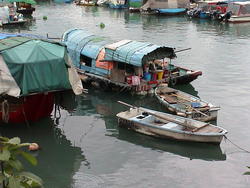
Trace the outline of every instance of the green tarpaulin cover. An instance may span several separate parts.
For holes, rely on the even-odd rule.
[[[1,40],[0,46],[1,52],[0,52],[5,62],[8,67],[11,74],[20,88],[21,90],[21,95],[27,95],[31,93],[38,93],[48,91],[70,89],[72,88],[69,81],[67,67],[68,58],[67,53],[65,47],[58,44],[40,40],[36,40],[32,39],[26,40],[25,37],[19,37],[17,38],[10,38],[5,40]],[[15,47],[9,48],[7,43]],[[3,44],[5,44],[6,49],[4,50]]]
[[[29,4],[34,5],[36,4],[36,1],[34,0],[6,0],[11,3],[16,2],[20,2]]]

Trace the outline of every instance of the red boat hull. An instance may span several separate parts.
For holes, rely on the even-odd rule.
[[[1,107],[0,112],[0,122],[11,123],[18,123],[33,122],[38,120],[44,117],[50,116],[51,113],[53,109],[54,101],[54,95],[53,93],[50,93],[46,94],[39,94],[23,97],[20,98],[20,103],[16,104],[8,100],[7,107],[8,110],[4,110],[4,114],[3,111],[3,104],[4,103],[0,104]],[[7,117],[7,122],[6,119],[6,115]]]

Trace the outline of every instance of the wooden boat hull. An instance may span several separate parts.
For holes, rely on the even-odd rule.
[[[27,21],[28,20],[23,20],[21,21],[11,21],[7,23],[3,23],[2,26],[15,25],[24,25]]]
[[[201,134],[195,132],[176,129],[177,130],[167,129],[164,127],[165,125],[161,126],[152,124],[147,120],[143,121],[136,119],[141,115],[130,116],[129,112],[130,113],[133,114],[136,109],[129,109],[131,110],[125,112],[121,112],[117,114],[119,126],[127,128],[133,130],[140,133],[156,137],[165,138],[169,138],[181,141],[199,142],[208,143],[220,144],[221,140],[222,142],[223,136],[228,132],[220,127],[221,131],[221,132],[216,133],[212,134],[201,133]],[[178,119],[182,117],[180,117],[160,112],[156,112],[167,116],[171,116],[175,119]],[[209,124],[213,127],[216,127],[211,124]],[[157,111],[150,110],[150,111],[155,112]],[[191,121],[196,121],[197,123],[196,119]],[[182,119],[186,119],[188,118],[184,118]]]
[[[7,104],[6,102],[4,105],[3,100],[0,105],[1,106],[0,111],[0,122],[11,123],[17,123],[34,122],[44,117],[49,117],[53,109],[54,101],[54,95],[53,93],[49,93],[47,94],[39,94],[22,97],[16,101],[11,100],[7,100]]]
[[[250,22],[250,16],[231,16],[230,19],[227,20],[228,22],[233,23],[239,23]]]
[[[219,107],[216,107],[209,103],[200,99],[199,98],[180,91],[178,91],[182,96],[186,96],[184,97],[190,99],[193,101],[199,101],[203,103],[206,103],[208,107],[200,108],[198,108],[202,113],[195,111],[196,108],[189,113],[187,106],[184,106],[187,103],[183,104],[183,106],[185,108],[181,108],[170,102],[165,99],[167,98],[165,98],[158,93],[160,93],[159,91],[161,86],[160,86],[155,89],[155,95],[158,100],[163,106],[167,108],[167,110],[174,114],[184,117],[189,118],[195,119],[195,120],[207,122],[208,121],[216,120],[217,118]],[[203,114],[203,113],[206,114],[206,116],[204,115]],[[176,90],[174,89],[170,88],[173,90]]]
[[[172,76],[169,81],[170,84],[168,84],[174,86],[176,85],[187,84],[198,78],[198,76],[201,76],[202,74],[202,72],[200,71],[189,71],[191,72],[183,75],[177,76]],[[180,69],[183,69],[179,67],[177,67]]]

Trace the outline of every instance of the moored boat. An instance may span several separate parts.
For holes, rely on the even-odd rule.
[[[160,0],[162,1],[154,0],[145,0],[147,1],[143,1],[143,4],[141,8],[141,12],[144,14],[156,14],[172,16],[176,15],[185,14],[190,2],[187,0]]]
[[[35,0],[8,0],[9,2],[16,3],[16,12],[24,15],[32,15],[35,10],[34,4],[35,5],[37,4]]]
[[[167,9],[155,9],[159,12],[157,13],[161,15],[166,15],[170,16],[179,15],[185,14],[187,10],[187,8],[169,8]]]
[[[112,89],[115,88],[121,91],[127,90],[139,94],[145,94],[149,92],[153,92],[153,90],[159,83],[170,83],[173,85],[190,83],[203,73],[200,71],[195,71],[176,66],[171,63],[171,60],[177,57],[173,47],[160,46],[147,42],[141,42],[129,40],[123,40],[116,42],[114,42],[103,37],[97,36],[80,29],[75,29],[67,32],[66,31],[63,37],[63,41],[66,45],[73,62],[73,63],[84,82],[96,86],[102,86],[102,88]]]
[[[97,1],[87,0],[78,0],[74,2],[77,4],[75,5],[84,6],[97,6]]]
[[[201,121],[209,121],[216,120],[217,118],[218,110],[221,108],[214,105],[199,98],[184,92],[169,87],[165,85],[159,85],[155,90],[155,95],[160,103],[164,106],[171,112],[177,115],[184,117],[195,119]]]
[[[221,15],[222,19],[227,22],[235,23],[239,23],[250,22],[250,1],[246,1],[244,2],[231,2],[230,1],[229,6],[227,11],[228,12],[223,15]]]
[[[19,13],[17,13],[12,5],[8,5],[10,6],[6,6],[0,7],[0,26],[15,25],[22,25],[26,23],[27,21],[27,19],[24,19],[23,15]]]
[[[226,13],[228,6],[228,2],[225,0],[213,0],[211,1],[198,1],[197,3],[197,7],[195,7],[187,11],[187,15],[192,18],[209,19],[220,19],[220,15]]]
[[[117,114],[118,120],[119,125],[135,131],[144,134],[157,137],[174,139],[182,141],[202,142],[209,143],[220,144],[220,143],[227,132],[226,130],[218,126],[191,119],[156,111],[145,108],[139,107],[138,108],[119,101],[121,103],[132,107],[128,110]]]
[[[76,94],[80,94],[83,92],[83,88],[80,79],[75,70],[71,65],[71,62],[67,54],[65,46],[58,43],[12,34],[1,34],[0,47],[0,122],[11,123],[19,123],[32,121],[36,121],[42,118],[50,115],[53,109],[54,101],[54,94],[67,90],[73,90]]]

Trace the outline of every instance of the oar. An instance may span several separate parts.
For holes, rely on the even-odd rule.
[[[182,49],[174,52],[176,53],[188,50],[192,49],[190,48],[185,48],[187,49]]]
[[[132,108],[139,109],[142,111],[143,111],[158,118],[163,119],[168,121],[173,122],[186,127],[190,128],[194,129],[192,128],[198,128],[189,124],[188,123],[186,120],[184,122],[171,118],[168,117],[163,115],[158,114],[144,108],[137,107],[121,101],[116,101],[119,103]]]

